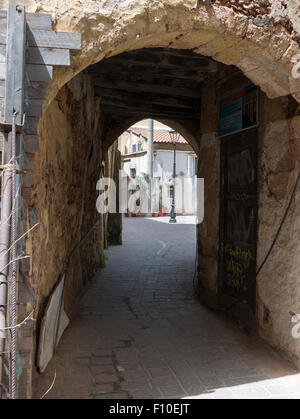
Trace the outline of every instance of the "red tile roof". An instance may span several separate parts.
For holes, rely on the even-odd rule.
[[[153,142],[156,143],[173,143],[173,142],[170,137],[169,131],[165,130],[158,129],[154,129],[153,134]],[[126,131],[131,132],[137,135],[142,135],[146,140],[148,137],[148,132],[147,128],[131,128]],[[182,144],[187,144],[187,142],[180,134],[178,138],[175,143]]]

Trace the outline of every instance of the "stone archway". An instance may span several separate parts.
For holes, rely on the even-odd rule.
[[[296,1],[287,2],[279,0],[268,1],[262,0],[241,4],[237,1],[226,1],[182,0],[175,3],[171,0],[160,2],[140,2],[124,0],[98,3],[88,2],[78,6],[66,1],[63,5],[49,4],[43,2],[28,1],[28,11],[51,12],[54,19],[54,29],[60,31],[81,32],[83,51],[73,56],[71,69],[57,69],[52,86],[49,89],[48,101],[52,99],[60,87],[88,66],[103,59],[130,50],[151,47],[164,47],[189,49],[212,58],[227,65],[235,65],[270,97],[282,96],[290,93],[297,97],[299,93],[299,83],[291,74],[297,60],[299,32],[299,23],[296,18],[298,5]]]
[[[179,132],[187,141],[196,153],[198,153],[199,147],[199,127],[187,126],[187,122],[182,121],[182,122],[159,119],[156,118],[155,120],[169,126]],[[105,149],[113,144],[123,132],[136,123],[141,120],[139,118],[126,118],[121,120],[117,126],[111,128],[108,133],[103,137],[103,142]]]

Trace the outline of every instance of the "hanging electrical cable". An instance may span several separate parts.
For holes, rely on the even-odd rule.
[[[296,181],[295,185],[292,192],[291,197],[285,212],[283,216],[276,234],[272,243],[264,259],[258,269],[256,273],[256,277],[258,276],[273,250],[274,247],[277,241],[279,236],[287,217],[296,194],[297,189],[300,179],[300,173],[299,171]]]

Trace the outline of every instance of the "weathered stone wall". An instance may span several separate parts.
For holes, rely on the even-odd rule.
[[[266,97],[263,106],[264,110],[263,117],[265,122],[263,128],[263,141],[261,145],[259,164],[260,169],[259,178],[259,209],[258,248],[257,265],[260,265],[271,245],[289,202],[299,171],[299,159],[300,119],[298,106],[290,97],[270,101]],[[300,348],[299,339],[295,339],[292,335],[292,328],[296,325],[292,321],[293,315],[300,313],[300,268],[299,263],[300,241],[300,209],[299,205],[300,193],[300,187],[298,186],[296,195],[278,240],[268,260],[257,279],[257,299],[258,319],[260,334],[275,347],[289,354],[296,363],[300,364]]]
[[[220,186],[219,182],[220,174],[220,143],[217,135],[218,127],[218,115],[216,83],[215,76],[211,76],[203,85],[202,90],[202,98],[201,121],[200,125],[201,135],[198,164],[198,177],[204,178],[205,186],[205,194],[204,219],[203,223],[198,226],[198,262],[199,284],[201,296],[207,304],[213,307],[217,307],[218,283],[217,285],[218,271],[219,233],[219,194]]]
[[[299,11],[299,4],[297,0],[257,0],[253,1],[229,0],[208,1],[200,0],[158,0],[152,1],[144,0],[78,1],[40,0],[22,0],[28,11],[52,13],[54,21],[54,29],[60,31],[81,32],[83,44],[82,52],[74,53],[71,67],[57,70],[49,92],[49,101],[55,96],[60,87],[89,65],[99,61],[104,57],[118,54],[127,50],[154,46],[159,47],[186,48],[211,57],[225,64],[235,65],[239,68],[271,98],[291,93],[296,97],[300,97],[299,79],[292,76],[292,70],[295,65],[293,59],[299,52],[298,36],[300,32]],[[0,0],[0,8],[5,9],[9,0]]]
[[[39,123],[39,150],[35,157],[35,166],[33,172],[33,195],[31,206],[36,212],[39,225],[32,235],[32,239],[28,246],[32,249],[31,268],[31,278],[37,289],[37,302],[36,315],[39,320],[49,295],[60,275],[66,274],[64,301],[66,311],[70,316],[74,302],[80,291],[92,274],[99,261],[99,255],[103,248],[103,233],[101,216],[96,212],[96,201],[97,197],[96,184],[99,178],[102,158],[100,107],[99,99],[94,98],[93,88],[87,75],[79,75],[63,87],[45,112]],[[98,219],[99,223],[93,228]]]

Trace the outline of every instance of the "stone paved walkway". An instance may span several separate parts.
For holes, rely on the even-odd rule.
[[[190,217],[178,217],[177,225],[169,225],[166,218],[132,218],[124,220],[124,245],[110,248],[107,252],[108,259],[107,267],[100,272],[96,281],[83,297],[77,314],[72,320],[60,343],[56,354],[44,374],[38,377],[35,384],[35,398],[39,398],[50,385],[56,369],[57,375],[55,385],[46,398],[210,398],[300,398],[300,375],[286,362],[259,340],[248,337],[222,315],[212,312],[201,305],[193,291],[193,280],[195,261],[195,228]]]

